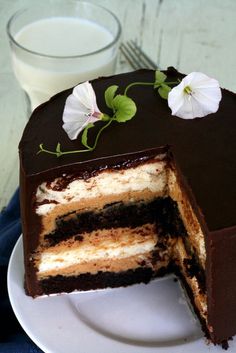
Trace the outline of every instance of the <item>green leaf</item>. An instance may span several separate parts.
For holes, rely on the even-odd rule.
[[[115,110],[115,120],[118,122],[125,122],[133,118],[136,113],[137,110],[135,102],[130,98],[124,95],[117,95],[113,100],[113,106]]]
[[[168,99],[168,95],[171,90],[171,87],[167,86],[169,85],[163,84],[159,87],[158,92],[163,99]]]
[[[161,84],[166,80],[167,76],[162,72],[158,70],[156,70],[155,73],[155,85],[159,85]]]
[[[94,124],[93,123],[89,123],[85,128],[82,135],[81,139],[81,143],[86,147],[89,149],[90,149],[92,148],[88,145],[87,141],[88,137],[87,134],[88,136],[88,130],[93,127],[94,127]]]
[[[109,108],[113,109],[113,100],[116,92],[118,88],[118,86],[117,85],[113,85],[109,87],[108,87],[105,92],[105,100],[106,104]]]
[[[154,89],[159,88],[163,84],[167,77],[164,73],[158,70],[156,71],[155,72],[155,78]]]

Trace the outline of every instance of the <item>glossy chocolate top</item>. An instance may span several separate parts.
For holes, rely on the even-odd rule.
[[[166,101],[162,99],[151,86],[135,86],[129,90],[128,95],[134,99],[137,105],[137,114],[131,121],[124,123],[113,123],[102,135],[94,152],[66,155],[59,158],[45,153],[37,154],[39,144],[43,143],[45,148],[55,150],[56,145],[60,141],[62,150],[72,150],[81,148],[80,137],[74,141],[70,140],[62,127],[62,115],[66,98],[73,90],[68,90],[58,94],[35,110],[25,129],[20,145],[21,166],[25,176],[34,179],[39,176],[44,180],[54,177],[59,168],[59,172],[68,171],[86,174],[86,169],[90,173],[99,168],[114,167],[132,157],[125,155],[148,149],[155,148],[161,152],[165,146],[170,146],[176,162],[189,186],[204,217],[209,230],[218,230],[236,225],[236,103],[236,95],[226,90],[222,90],[223,96],[218,112],[207,116],[201,119],[186,120],[172,116]],[[119,86],[119,92],[123,93],[125,88],[129,83],[137,81],[154,82],[154,71],[142,70],[136,72],[98,79],[92,83],[96,93],[98,106],[101,111],[110,113],[104,102],[104,92],[107,87],[114,84]],[[182,76],[174,70],[169,70],[167,74],[170,81]],[[89,140],[93,141],[100,123],[96,123],[96,127],[89,132]]]

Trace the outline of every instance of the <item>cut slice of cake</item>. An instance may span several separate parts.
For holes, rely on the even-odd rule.
[[[47,153],[37,154],[40,144],[44,143],[52,151],[59,141],[64,150],[81,150],[80,139],[70,140],[62,127],[62,119],[65,103],[72,90],[62,92],[35,110],[25,129],[20,145],[21,170],[20,174],[21,202],[24,246],[26,292],[33,297],[40,295],[110,287],[126,286],[134,283],[147,282],[153,278],[171,272],[176,273],[186,288],[195,311],[199,317],[205,333],[215,344],[225,344],[228,338],[236,333],[236,318],[234,313],[236,308],[236,272],[234,264],[236,257],[236,190],[235,186],[236,172],[236,120],[232,113],[236,108],[236,98],[234,94],[224,90],[219,110],[201,119],[185,120],[172,116],[166,103],[151,87],[133,87],[130,93],[137,106],[136,116],[126,124],[115,123],[105,130],[93,152],[63,155],[59,158]],[[110,85],[118,85],[121,92],[133,81],[153,82],[154,71],[142,70],[137,72],[99,79],[92,82],[99,108],[103,112],[109,114],[104,98],[104,92]],[[171,69],[165,73],[170,80],[182,79],[182,75]],[[101,124],[99,121],[89,133],[89,138],[94,139]]]

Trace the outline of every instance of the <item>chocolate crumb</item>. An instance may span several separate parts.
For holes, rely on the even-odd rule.
[[[222,344],[222,349],[227,350],[229,347],[228,340],[224,340],[223,342],[222,340],[221,346]]]
[[[74,239],[76,240],[74,241],[83,241],[83,236],[81,235],[76,235]]]

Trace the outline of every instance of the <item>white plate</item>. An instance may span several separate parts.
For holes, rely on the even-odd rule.
[[[33,341],[44,351],[48,353],[154,353],[189,353],[222,352],[222,348],[211,345],[207,345],[199,326],[198,321],[189,309],[183,291],[172,275],[152,282],[147,285],[134,285],[127,288],[109,289],[101,291],[94,291],[50,296],[33,299],[24,293],[24,275],[22,241],[21,236],[12,252],[8,270],[8,291],[12,307],[21,325]],[[236,344],[230,342],[230,348],[229,353],[236,353]]]

